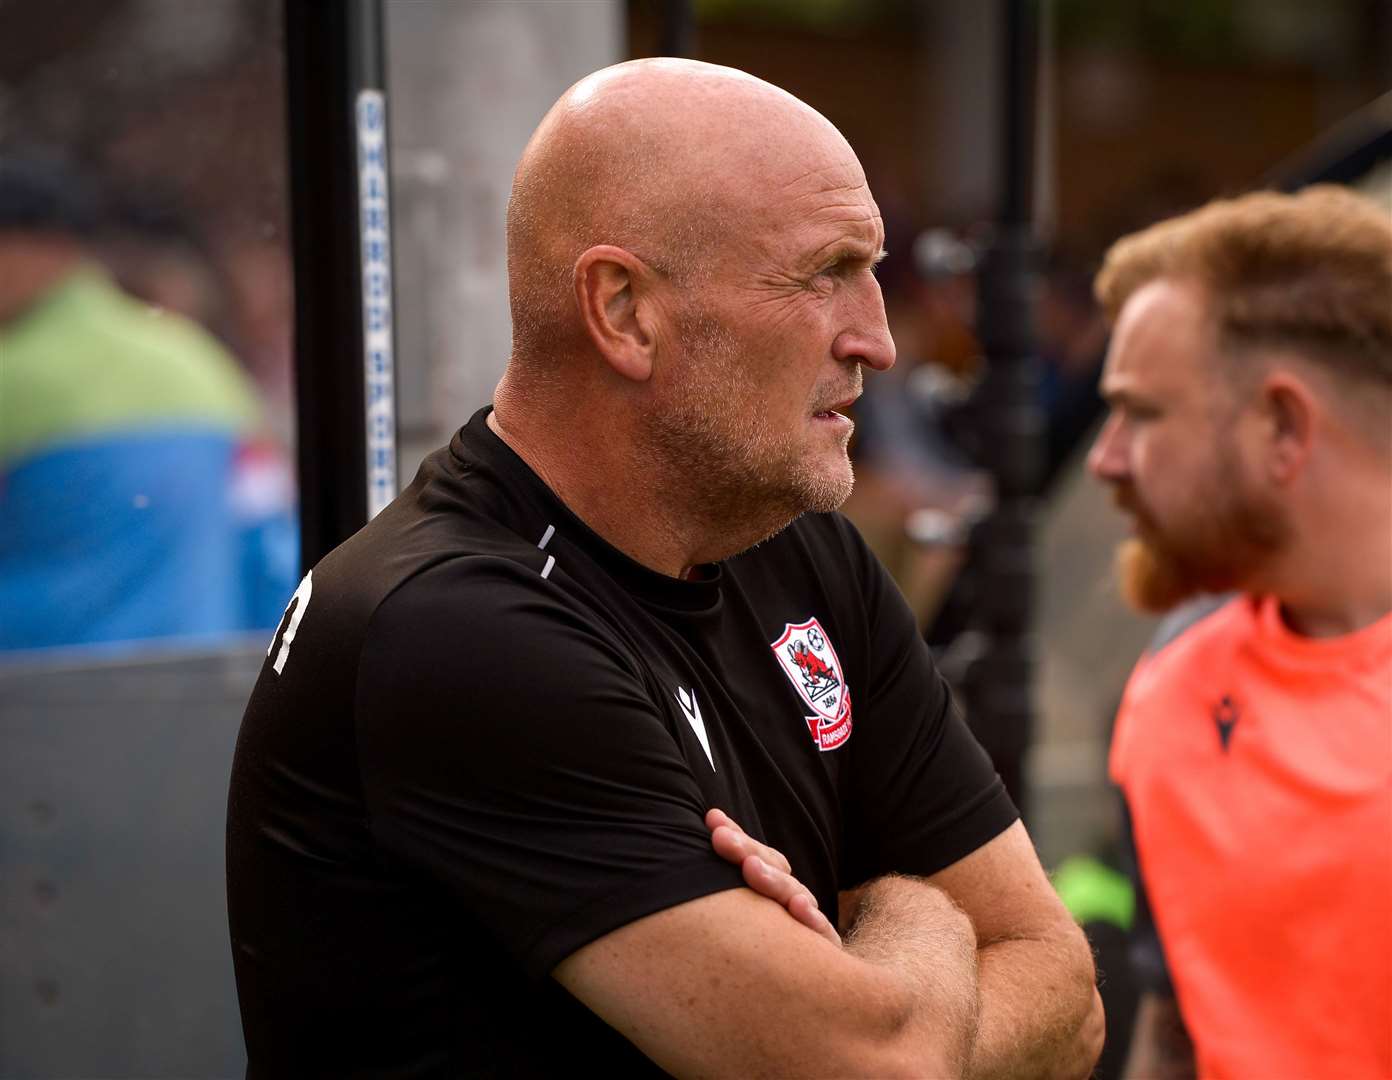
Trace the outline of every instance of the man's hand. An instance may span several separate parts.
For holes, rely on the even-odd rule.
[[[1090,951],[1048,884],[1019,823],[983,849],[936,876],[935,885],[966,901],[978,932],[985,930],[980,943],[982,1029],[972,1055],[968,1076],[987,1078],[1023,1075],[1060,1080],[1088,1076],[1101,1050],[1105,1026],[1100,997],[1093,985]],[[712,809],[706,819],[716,851],[731,862],[740,865],[747,883],[757,892],[782,904],[795,918],[822,934],[816,901],[791,875],[791,868],[783,854],[748,837],[728,815]],[[1049,1008],[1039,1007],[1036,988],[1069,967],[1085,969],[1086,985],[1074,988],[1075,1004],[1062,994],[1051,995]],[[860,915],[866,886],[840,894],[840,932],[848,934]],[[1018,894],[1002,897],[991,882],[1005,879],[1022,888]],[[1019,1019],[1026,1014],[1036,1017],[1035,1030]],[[1023,996],[1036,1003],[1028,1011],[1017,998]],[[1007,868],[1025,875],[1023,881],[1006,873]],[[1082,950],[1073,962],[1065,954]]]
[[[736,822],[719,809],[712,809],[706,814],[705,825],[711,832],[712,845],[717,854],[733,864],[740,866],[745,881],[754,891],[779,903],[798,921],[839,946],[841,939],[836,929],[821,911],[815,897],[794,877],[788,860],[779,851],[748,836]]]

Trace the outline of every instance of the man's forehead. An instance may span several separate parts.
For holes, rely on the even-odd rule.
[[[873,202],[861,204],[845,204],[826,208],[810,216],[807,234],[807,247],[814,257],[824,252],[844,252],[859,257],[878,258],[884,242],[883,220]]]
[[[843,191],[848,193],[865,192],[868,196],[868,186],[860,163],[847,148],[845,154],[805,155],[803,160],[792,160],[779,169],[774,182],[784,197],[794,201],[806,198],[816,198],[829,192]]]
[[[800,161],[795,159],[778,162],[764,174],[764,184],[749,184],[743,188],[744,201],[750,212],[751,219],[763,227],[778,231],[797,227],[809,243],[831,243],[840,238],[877,247],[883,242],[883,221],[858,161],[847,147],[844,155],[804,155]]]
[[[1132,391],[1179,391],[1201,380],[1211,343],[1201,291],[1196,284],[1160,278],[1141,287],[1126,302],[1117,321],[1102,374],[1101,388],[1104,395],[1117,396]]]

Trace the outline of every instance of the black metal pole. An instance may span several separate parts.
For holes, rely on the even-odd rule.
[[[1044,422],[1038,400],[1039,372],[1034,346],[1032,298],[1038,259],[1032,220],[1034,153],[1039,36],[1036,0],[1001,0],[1005,89],[1001,127],[997,225],[979,271],[978,332],[988,363],[978,394],[985,462],[994,478],[998,502],[973,539],[978,553],[978,583],[972,627],[981,637],[982,650],[966,671],[963,688],[969,720],[1023,813],[1028,801],[1023,767],[1033,728],[1033,655],[1031,632],[1034,602],[1033,539],[1036,495],[1042,474]]]
[[[662,0],[659,40],[659,55],[678,57],[690,57],[693,53],[695,37],[695,23],[692,0]]]
[[[380,0],[285,0],[286,86],[295,295],[295,373],[302,565],[307,568],[366,522],[396,490],[395,408],[382,20]]]

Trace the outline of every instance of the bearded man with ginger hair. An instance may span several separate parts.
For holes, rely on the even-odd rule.
[[[1142,658],[1127,686],[1113,738],[1110,772],[1124,792],[1142,886],[1136,949],[1145,988],[1128,1073],[1134,1077],[1392,1076],[1392,633],[1392,218],[1348,190],[1322,185],[1292,196],[1264,192],[1215,203],[1120,240],[1109,252],[1095,286],[1115,326],[1101,385],[1111,411],[1088,463],[1133,520],[1134,534],[1118,552],[1122,590],[1137,608],[1160,613],[1199,593],[1239,593]]]

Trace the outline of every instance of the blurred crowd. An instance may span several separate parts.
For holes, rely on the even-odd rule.
[[[293,477],[283,440],[271,425],[257,384],[236,348],[226,289],[194,228],[169,198],[117,188],[50,148],[8,146],[0,156],[0,651],[174,640],[203,643],[274,626],[297,576],[298,548]]]

